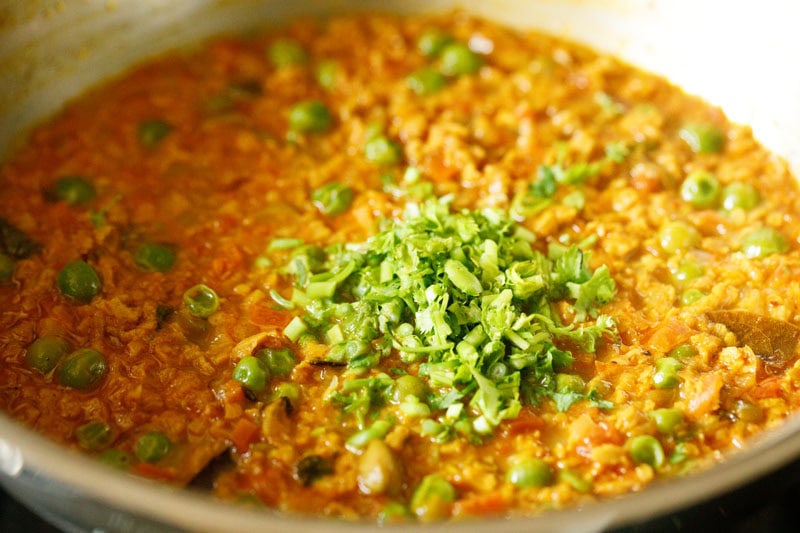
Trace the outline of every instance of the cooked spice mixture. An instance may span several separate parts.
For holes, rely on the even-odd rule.
[[[527,515],[644,489],[648,484],[708,467],[758,433],[776,426],[799,407],[800,269],[798,188],[786,165],[755,142],[748,128],[729,123],[721,111],[681,92],[664,80],[578,46],[541,34],[513,32],[459,12],[426,19],[372,15],[297,22],[280,31],[253,38],[220,38],[193,52],[156,59],[83,96],[36,130],[0,171],[0,407],[20,422],[116,468],[177,485],[209,488],[222,499],[255,501],[285,511],[384,521],[434,521],[474,515]]]

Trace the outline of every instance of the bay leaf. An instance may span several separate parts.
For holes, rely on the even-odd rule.
[[[800,339],[800,328],[788,322],[770,317],[742,310],[719,310],[707,312],[707,316],[711,321],[725,325],[736,337],[739,346],[749,346],[771,371],[783,371],[795,357],[795,350]]]

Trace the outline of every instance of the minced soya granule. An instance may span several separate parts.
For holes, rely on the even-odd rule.
[[[0,335],[2,408],[20,422],[117,468],[178,485],[207,485],[222,499],[254,501],[287,511],[386,521],[434,521],[469,515],[525,515],[643,489],[652,481],[702,469],[783,420],[798,407],[798,191],[785,163],[756,144],[748,128],[728,123],[723,113],[651,74],[553,37],[511,31],[459,12],[435,17],[352,16],[296,23],[257,38],[217,38],[195,51],[152,60],[85,94],[38,128],[0,170]]]

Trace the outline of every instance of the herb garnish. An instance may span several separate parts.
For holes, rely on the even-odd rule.
[[[536,237],[513,221],[506,212],[493,209],[451,212],[448,198],[408,204],[401,220],[385,220],[382,231],[361,244],[333,245],[324,250],[308,245],[296,250],[283,272],[296,278],[291,301],[305,312],[301,319],[310,333],[329,344],[329,360],[347,363],[350,373],[363,374],[395,349],[403,363],[417,371],[431,391],[422,399],[428,408],[401,404],[401,409],[421,417],[421,433],[443,441],[457,432],[474,438],[489,433],[504,420],[516,418],[523,402],[535,404],[548,397],[564,408],[581,399],[594,399],[574,391],[567,397],[556,391],[555,374],[568,368],[574,359],[566,346],[592,353],[602,335],[616,331],[612,318],[599,314],[599,306],[612,300],[616,286],[605,266],[590,270],[588,254],[577,247],[550,246],[546,255],[532,247]],[[369,377],[334,381],[327,397],[357,418],[361,429],[367,426],[367,415],[390,400],[393,378],[382,373]],[[567,302],[572,308],[572,323],[564,324],[555,309],[555,302]]]
[[[553,203],[559,186],[567,186],[578,187],[582,185],[588,180],[598,175],[607,165],[622,163],[631,151],[622,143],[609,143],[605,148],[605,154],[603,158],[593,162],[577,162],[569,165],[565,164],[566,154],[566,148],[563,144],[557,154],[557,163],[550,165],[540,165],[537,169],[536,175],[529,187],[514,197],[510,210],[513,217],[519,221],[535,214],[549,206]],[[581,209],[584,201],[579,190],[575,190],[562,200],[562,203]]]

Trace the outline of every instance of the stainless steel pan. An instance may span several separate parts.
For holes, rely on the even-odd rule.
[[[150,56],[169,49],[191,45],[212,34],[246,30],[279,23],[296,14],[316,14],[371,9],[405,12],[438,11],[459,7],[505,24],[557,33],[612,53],[646,69],[663,74],[687,90],[723,107],[732,119],[752,125],[758,138],[789,161],[796,173],[800,175],[800,69],[795,68],[800,52],[800,34],[794,26],[800,17],[800,3],[788,1],[642,0],[499,0],[495,1],[399,0],[300,0],[288,1],[250,0],[4,0],[0,6],[0,154],[13,149],[31,125],[43,119],[86,88]],[[152,531],[179,529],[206,531],[274,530],[287,531],[340,531],[369,527],[239,507],[215,501],[210,496],[181,491],[115,472],[83,456],[61,448],[0,414],[0,482],[14,495],[67,530]],[[596,531],[613,525],[632,524],[706,500],[777,469],[800,456],[800,417],[794,417],[775,431],[764,435],[708,472],[656,485],[640,493],[570,511],[546,514],[532,519],[445,524],[432,529],[482,531],[549,530]]]

